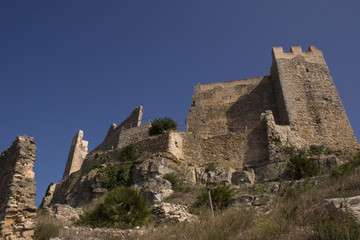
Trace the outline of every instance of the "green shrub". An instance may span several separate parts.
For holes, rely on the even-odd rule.
[[[152,123],[151,127],[149,128],[149,132],[150,136],[161,134],[166,131],[169,130],[176,130],[177,128],[178,127],[176,122],[170,118],[166,117],[164,118],[155,119]]]
[[[96,206],[94,210],[90,211],[84,213],[76,223],[76,225],[86,225],[94,227],[105,227],[126,228],[144,225],[151,221],[151,216],[149,204],[147,203],[146,199],[137,192],[129,188],[121,186],[116,188],[109,192],[105,195],[104,202]]]
[[[205,172],[215,171],[217,166],[217,163],[215,162],[211,162],[205,166]]]
[[[220,185],[218,184],[215,188],[211,188],[210,191],[213,206],[215,210],[218,210],[226,208],[229,204],[230,203],[230,199],[233,195],[233,193],[232,188],[231,190],[229,186],[224,185]],[[206,188],[197,196],[197,199],[196,206],[203,206],[205,205],[210,206],[208,194],[208,192]]]
[[[360,166],[360,154],[358,154],[348,160],[348,162],[336,167],[332,168],[331,171],[331,176],[333,177],[337,177],[345,175],[350,175],[348,174],[353,173],[356,168]]]
[[[311,145],[309,149],[310,154],[313,155],[319,155],[324,152],[325,148],[324,146],[312,145]]]
[[[138,157],[136,153],[135,148],[131,145],[129,145],[124,148],[120,154],[120,158],[119,160],[123,162],[128,161],[135,162]]]
[[[181,187],[181,182],[179,178],[172,173],[168,173],[163,176],[163,179],[165,179],[169,181],[172,185],[172,189],[175,191],[179,191]]]
[[[318,175],[320,171],[318,166],[314,159],[308,158],[306,153],[303,149],[297,152],[299,153],[292,154],[289,159],[288,168],[292,177],[296,179],[300,179],[306,177],[310,177]]]
[[[163,180],[164,179],[168,180],[171,184],[172,185],[172,189],[176,192],[188,192],[190,191],[190,187],[189,185],[185,183],[174,174],[172,173],[168,173],[163,176]]]
[[[112,189],[119,186],[129,186],[131,183],[131,171],[135,161],[137,158],[134,148],[131,146],[126,146],[119,156],[119,162],[112,163],[108,164],[105,168],[98,173],[97,176],[103,186],[109,189]]]
[[[112,189],[119,186],[127,186],[131,184],[131,169],[134,163],[130,162],[115,162],[117,163],[112,163],[106,166],[102,171],[97,174],[97,176],[104,187],[109,188],[107,189]]]

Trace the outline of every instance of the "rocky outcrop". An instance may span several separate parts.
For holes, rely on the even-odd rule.
[[[156,221],[158,224],[163,223],[167,224],[171,223],[184,222],[191,222],[197,219],[197,216],[193,215],[188,212],[188,208],[186,206],[179,204],[161,202],[163,203],[154,205],[152,212],[156,217]]]
[[[79,208],[72,208],[71,206],[67,205],[60,204],[56,204],[48,208],[44,208],[49,214],[51,216],[55,218],[65,225],[69,225],[67,224],[72,223],[77,220],[78,220],[80,215],[83,214],[83,210]]]
[[[332,213],[333,213],[339,217],[344,217],[348,214],[353,217],[354,221],[359,225],[360,225],[360,196],[353,196],[355,197],[343,198],[338,198],[326,199],[325,202],[325,206],[328,211]]]
[[[16,239],[21,240],[28,240],[33,239],[35,224],[36,208],[34,200],[36,196],[36,183],[34,177],[33,167],[34,167],[36,147],[33,138],[28,137],[18,136],[11,146],[2,153],[0,159],[0,231],[0,238],[8,240]]]

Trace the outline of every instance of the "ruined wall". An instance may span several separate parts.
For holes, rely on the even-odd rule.
[[[271,110],[276,114],[278,113],[273,90],[272,82],[270,77],[259,77],[248,79],[200,85],[196,85],[194,91],[193,102],[186,120],[188,131],[195,133],[205,139],[210,138],[208,141],[201,141],[205,146],[199,146],[198,152],[209,151],[207,148],[217,148],[216,144],[220,144],[221,140],[227,142],[227,137],[219,137],[231,133],[236,135],[229,135],[228,138],[236,139],[237,146],[231,143],[232,151],[238,152],[238,163],[240,167],[244,164],[248,166],[268,160],[267,142],[265,125],[261,123],[260,118],[261,114],[267,110]],[[195,146],[200,145],[195,141]],[[215,143],[213,147],[211,142]]]
[[[273,62],[271,70],[271,76],[274,83],[279,114],[282,123],[289,124],[292,130],[297,131],[300,137],[306,140],[308,144],[321,145],[325,145],[335,149],[341,149],[352,150],[358,147],[357,141],[351,127],[338,94],[321,51],[311,46],[307,52],[303,52],[301,47],[291,47],[291,52],[283,52],[282,47],[274,47],[272,52],[273,56]]]
[[[276,103],[274,99],[272,85],[270,77],[259,77],[255,78],[200,85],[196,85],[194,89],[193,104],[190,109],[190,112],[186,119],[188,131],[196,133],[206,138],[207,137],[225,134],[229,132],[241,132],[250,131],[259,126],[260,120],[260,115],[267,110],[273,110],[274,113],[277,113]]]
[[[11,146],[2,153],[0,159],[0,239],[23,239],[28,240],[33,239],[35,224],[36,208],[34,200],[36,196],[36,183],[34,177],[33,167],[34,167],[36,147],[33,138],[18,136]]]
[[[93,152],[112,150],[121,147],[128,145],[134,142],[134,141],[138,141],[143,139],[150,135],[147,134],[147,130],[151,125],[147,125],[141,126],[142,117],[143,113],[143,107],[139,106],[133,110],[129,117],[122,122],[118,127],[113,123],[110,127],[106,136],[103,142],[92,151]],[[137,130],[133,130],[132,128],[137,128]]]
[[[64,169],[63,179],[68,176],[72,173],[78,171],[81,167],[84,160],[88,152],[88,141],[83,140],[83,131],[79,130],[72,140],[72,142],[67,162],[65,170]]]

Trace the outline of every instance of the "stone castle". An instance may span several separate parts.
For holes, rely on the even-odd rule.
[[[178,172],[187,182],[200,183],[209,182],[204,170],[209,163],[214,163],[221,168],[212,180],[238,185],[244,182],[254,182],[273,181],[281,178],[283,173],[279,167],[285,164],[279,153],[278,142],[298,148],[308,148],[312,146],[320,146],[345,153],[356,153],[359,149],[359,145],[351,127],[321,51],[311,45],[307,51],[302,51],[301,47],[291,47],[290,52],[284,52],[282,47],[273,47],[272,52],[273,59],[269,76],[207,84],[199,84],[194,87],[193,103],[186,119],[187,131],[183,132],[170,131],[159,136],[149,136],[148,130],[152,123],[142,125],[143,107],[137,107],[126,120],[117,126],[112,124],[103,142],[91,152],[87,153],[87,141],[82,140],[84,133],[80,130],[73,139],[69,156],[62,181],[53,188],[54,193],[47,197],[46,203],[63,203],[75,206],[80,206],[103,193],[95,179],[79,180],[79,173],[88,173],[98,161],[94,155],[101,153],[108,154],[131,144],[147,163],[146,167],[142,166],[140,171],[144,171],[152,176],[134,177],[134,184],[140,187],[146,185],[149,179],[156,179],[149,172],[152,165],[158,166],[157,174],[160,176],[167,172]],[[340,163],[342,159],[329,158],[325,160]],[[83,183],[91,180],[87,189]],[[162,197],[155,197],[159,202]],[[167,169],[162,172],[160,168]]]
[[[346,157],[359,151],[360,147],[351,127],[321,51],[312,46],[305,52],[299,47],[291,47],[290,52],[284,52],[282,47],[273,47],[272,52],[272,62],[270,75],[261,77],[208,84],[197,84],[194,89],[193,102],[186,120],[187,130],[184,132],[170,131],[154,136],[149,136],[150,123],[142,124],[143,108],[138,106],[120,125],[112,124],[103,142],[92,151],[88,153],[88,142],[83,139],[83,131],[79,130],[73,139],[63,177],[59,183],[50,185],[40,207],[53,211],[55,215],[73,208],[85,206],[93,200],[102,196],[107,190],[98,179],[97,174],[108,165],[118,161],[125,147],[131,145],[138,157],[131,171],[132,187],[139,190],[151,203],[160,202],[173,193],[171,183],[163,178],[164,174],[173,173],[189,183],[196,184],[211,184],[222,183],[236,186],[253,183],[278,181],[285,175],[287,160],[282,153],[284,145],[300,149],[308,149],[314,146],[329,150],[318,156],[317,163],[321,166],[329,167],[342,163]],[[12,146],[2,153],[1,158],[2,184],[0,185],[2,209],[0,216],[0,237],[7,239],[19,238],[32,239],[34,232],[35,202],[35,183],[33,170],[36,148],[32,138],[18,137]]]

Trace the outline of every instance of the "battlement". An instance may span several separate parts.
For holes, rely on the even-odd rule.
[[[321,51],[314,46],[310,46],[307,51],[304,52],[300,46],[293,46],[290,48],[290,52],[284,52],[282,47],[273,47],[272,50],[272,55],[274,59],[282,58],[289,59],[293,58],[296,56],[313,57],[315,57],[314,56],[323,58],[323,55]]]

